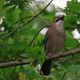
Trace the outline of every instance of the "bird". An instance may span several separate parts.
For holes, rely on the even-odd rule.
[[[41,71],[40,69],[41,74],[45,75],[49,75],[51,71],[52,60],[52,56],[53,56],[59,53],[62,48],[64,47],[64,43],[66,36],[65,31],[63,26],[63,22],[64,20],[65,14],[60,13],[56,13],[55,18],[56,19],[53,19],[51,26],[50,26],[45,35],[44,48],[45,54],[46,58],[45,56],[45,61],[43,63],[41,67]]]

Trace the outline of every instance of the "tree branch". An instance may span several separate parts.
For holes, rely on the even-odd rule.
[[[0,63],[0,68],[4,68],[8,67],[17,66],[29,64],[35,62],[34,60],[30,60],[22,59],[24,60],[20,60],[7,62]],[[80,53],[80,47],[70,50],[59,53],[52,57],[51,59],[57,59],[68,56],[75,54],[80,54],[79,51]]]
[[[18,61],[20,60],[14,61],[6,62],[0,63],[0,68],[2,68],[14,66],[16,66],[20,65],[18,66],[22,65],[29,64],[33,62],[34,61],[30,61],[28,60],[24,59],[22,60]]]
[[[80,53],[80,47],[77,47],[77,48],[70,50],[58,53],[59,54],[54,55],[51,59],[57,59],[68,56],[76,54],[80,54],[79,51]]]

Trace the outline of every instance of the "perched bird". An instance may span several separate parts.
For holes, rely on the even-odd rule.
[[[51,25],[46,33],[45,38],[45,46],[44,46],[46,58],[41,67],[41,74],[45,75],[49,75],[51,70],[52,58],[51,60],[52,56],[53,56],[59,53],[61,48],[63,48],[64,44],[65,36],[66,38],[65,32],[63,27],[63,23],[62,23],[64,19],[64,14],[59,14],[61,13],[58,14],[57,12],[56,16]]]

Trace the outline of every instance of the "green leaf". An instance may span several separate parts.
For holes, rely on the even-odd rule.
[[[72,49],[76,47],[78,45],[76,41],[71,34],[73,34],[71,32],[67,31],[66,30],[66,34],[65,47],[67,49]]]

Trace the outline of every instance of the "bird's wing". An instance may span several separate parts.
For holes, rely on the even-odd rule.
[[[47,33],[46,33],[44,41],[44,49],[46,49],[46,45],[48,40],[48,36]]]

